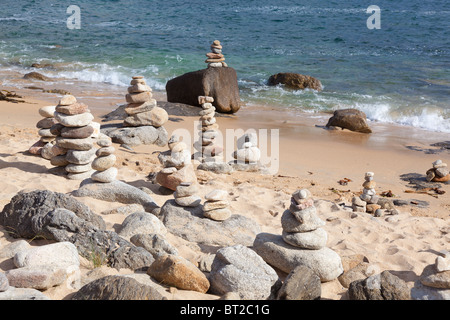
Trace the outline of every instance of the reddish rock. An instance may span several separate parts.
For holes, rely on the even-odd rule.
[[[304,89],[309,88],[314,90],[321,91],[322,90],[322,86],[321,82],[317,79],[313,77],[296,73],[278,73],[270,77],[268,81],[268,85],[272,85],[283,84],[287,87],[293,89]]]
[[[372,131],[368,125],[366,121],[366,117],[365,113],[359,110],[355,109],[343,109],[339,110],[336,110],[326,125],[326,127],[338,127],[346,129],[357,132],[366,133],[372,133]]]

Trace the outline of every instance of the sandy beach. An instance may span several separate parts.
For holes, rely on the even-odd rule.
[[[327,246],[342,256],[362,255],[380,271],[389,270],[412,287],[425,267],[435,261],[437,252],[449,249],[450,237],[450,184],[440,184],[444,194],[407,192],[415,190],[404,177],[409,173],[423,176],[435,160],[450,163],[450,150],[431,146],[431,144],[448,140],[448,134],[426,132],[416,128],[370,122],[373,134],[365,134],[323,129],[330,114],[296,116],[265,107],[243,107],[235,115],[216,118],[220,129],[256,129],[279,130],[278,167],[273,175],[254,172],[234,172],[228,175],[196,170],[202,196],[214,189],[223,189],[234,195],[231,205],[231,211],[253,219],[261,226],[262,232],[281,234],[280,216],[289,206],[291,194],[298,189],[309,189],[314,199],[319,200],[318,215],[327,222],[324,228],[328,234]],[[35,125],[40,119],[39,108],[48,105],[56,105],[61,95],[39,93],[35,90],[21,89],[16,92],[23,97],[25,103],[0,102],[0,201],[0,210],[21,190],[45,190],[68,193],[79,188],[80,181],[69,180],[56,172],[48,160],[28,153],[29,147],[39,139]],[[159,207],[174,196],[160,193],[148,176],[162,168],[154,151],[166,151],[168,146],[141,145],[128,150],[115,144],[117,160],[118,179],[134,186],[148,188]],[[351,215],[351,198],[361,193],[364,174],[369,171],[375,172],[376,194],[391,191],[395,196],[389,199],[406,200],[409,204],[396,207],[398,215],[386,214],[378,218],[366,213]],[[87,104],[98,122],[103,126],[109,123],[101,118],[124,102],[124,90],[96,96],[74,91],[75,96],[90,96],[78,100]],[[126,217],[120,214],[101,215],[105,210],[123,205],[84,197],[79,199],[106,221],[108,230],[114,230]],[[204,254],[197,247],[176,236],[168,236],[168,240],[179,249],[180,255],[194,263]],[[199,117],[170,115],[165,127],[170,134],[181,127],[194,132],[194,123]],[[346,290],[337,279],[322,284],[322,299],[347,299]],[[214,295],[178,290],[174,293],[163,287],[160,291],[168,297],[176,299],[218,299]],[[55,287],[43,292],[52,299],[69,299],[73,292],[63,287]],[[16,240],[0,227],[0,249]],[[105,274],[130,273],[133,271],[102,267]],[[6,271],[13,267],[10,261],[0,261],[0,271]],[[86,260],[83,265],[83,275],[93,269]],[[155,98],[159,101],[166,99],[164,93],[158,91]],[[43,240],[31,240],[31,246],[43,244]],[[346,185],[338,182],[347,178]]]

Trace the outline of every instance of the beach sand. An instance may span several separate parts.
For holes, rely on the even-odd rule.
[[[291,194],[298,189],[307,187],[318,202],[318,214],[326,223],[324,228],[328,233],[328,246],[342,257],[359,254],[364,256],[381,271],[388,270],[408,283],[412,287],[425,266],[434,263],[438,251],[449,249],[450,237],[450,184],[442,184],[443,195],[411,193],[404,192],[415,189],[400,177],[406,174],[424,175],[437,158],[450,164],[450,152],[429,145],[446,140],[445,134],[426,132],[411,128],[370,123],[374,133],[368,135],[344,131],[330,131],[323,128],[329,115],[301,117],[269,108],[244,106],[234,116],[216,117],[220,129],[279,129],[279,169],[273,175],[254,172],[236,172],[229,174],[218,174],[197,170],[201,196],[216,188],[227,190],[235,195],[231,203],[232,212],[252,218],[260,224],[262,232],[281,234],[280,214],[289,206]],[[27,103],[0,102],[0,210],[21,190],[45,189],[65,193],[78,189],[80,181],[70,180],[58,174],[48,160],[28,153],[28,148],[39,139],[35,125],[41,118],[37,110],[42,106],[56,104],[59,99],[58,94],[38,94],[35,90],[23,89],[18,91]],[[166,151],[167,147],[143,145],[127,150],[114,143],[117,159],[116,166],[119,170],[118,179],[137,187],[146,187],[155,191],[151,196],[160,207],[174,196],[160,194],[147,176],[162,169],[154,151]],[[425,201],[429,204],[424,207],[413,204],[396,207],[400,214],[377,217],[364,213],[354,216],[349,208],[353,196],[361,192],[366,171],[374,171],[378,194],[391,190],[395,197],[390,199],[413,200],[416,204]],[[117,95],[80,100],[88,104],[97,121],[104,125],[101,117],[123,102],[125,93],[117,91]],[[336,280],[322,284],[322,299],[346,299],[347,289]],[[170,134],[181,127],[193,132],[198,117],[171,116],[165,127]],[[169,236],[168,241],[176,246],[182,256],[195,263],[201,253],[185,241],[175,236]],[[171,299],[217,299],[217,296],[181,290],[170,293],[165,289],[164,294]],[[98,214],[106,210],[124,205],[86,198],[78,198]],[[68,299],[73,291],[63,287],[56,287],[43,292],[53,299]],[[126,218],[124,214],[101,215],[111,231]],[[16,240],[0,227],[0,248]],[[116,271],[102,266],[103,273],[131,273],[131,270]],[[13,267],[10,263],[0,261],[0,272]],[[84,260],[82,272],[87,273],[92,267]],[[350,180],[346,186],[337,182],[345,178]],[[30,245],[41,245],[43,240],[33,240]],[[161,92],[156,100],[166,99]],[[335,209],[342,203],[347,209]]]

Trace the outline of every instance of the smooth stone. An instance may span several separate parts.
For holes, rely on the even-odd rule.
[[[92,179],[93,180],[98,182],[107,183],[113,182],[116,178],[118,173],[118,169],[114,167],[112,167],[108,169],[103,171],[97,171],[93,173],[91,177]]]
[[[411,300],[411,290],[406,283],[406,282],[386,270],[380,274],[376,274],[361,280],[356,280],[349,284],[348,296],[350,300]]]
[[[340,256],[334,251],[327,247],[316,250],[303,249],[287,244],[280,235],[276,235],[267,233],[259,233],[255,239],[252,248],[268,263],[286,273],[290,273],[295,268],[299,265],[304,265],[313,270],[320,278],[322,282],[332,281],[338,277],[343,272],[343,268]]]
[[[258,144],[258,135],[254,132],[248,132],[243,135],[237,140],[237,149],[242,149],[244,148],[244,144],[250,142],[251,146],[256,147]]]
[[[52,265],[61,267],[66,266],[79,266],[80,262],[78,252],[76,247],[73,243],[65,241],[66,242],[58,242],[36,247],[32,247],[26,250],[18,252],[14,257],[14,265],[19,268],[24,267],[38,267],[44,265]]]
[[[79,268],[75,267],[71,268],[55,266],[43,265],[38,268],[34,267],[24,267],[10,270],[5,273],[10,286],[17,288],[29,288],[41,290],[46,290],[58,285],[62,285],[67,279],[69,275],[79,271]]]
[[[213,97],[205,96],[198,96],[198,104],[201,105],[205,103],[210,103],[214,102],[214,98]]]
[[[80,127],[89,125],[94,119],[94,116],[90,113],[86,113],[74,115],[67,115],[55,111],[54,115],[58,122],[67,127]]]
[[[138,234],[134,235],[130,238],[130,242],[139,247],[142,247],[153,255],[154,258],[162,254],[169,254],[178,255],[178,250],[167,241],[163,235],[154,233],[148,234]]]
[[[233,158],[239,161],[254,163],[259,161],[261,156],[261,153],[258,147],[251,147],[249,148],[239,149],[233,152]]]
[[[307,189],[299,189],[301,190],[296,190],[292,195],[292,197],[298,204],[302,202],[302,200],[303,200],[307,199],[311,197],[311,192]]]
[[[91,163],[85,164],[73,164],[71,163],[65,166],[65,171],[69,173],[82,173],[87,172],[92,170],[91,165]]]
[[[291,214],[302,226],[300,232],[313,230],[314,229],[306,230],[310,228],[314,228],[317,226],[321,226],[325,225],[325,223],[322,219],[321,220],[317,214],[317,209],[313,206],[311,206],[299,211],[294,211],[288,210]],[[289,219],[288,216],[285,218]]]
[[[224,57],[224,55],[219,53],[219,54],[212,52],[208,52],[210,53],[206,53],[206,56],[210,59],[220,59]]]
[[[34,300],[32,301],[41,300],[52,300],[40,291],[35,289],[29,288],[15,288],[11,286],[10,285],[9,289],[3,292],[0,292],[0,300]]]
[[[282,285],[280,289],[277,293],[277,300],[319,300],[321,296],[321,282],[319,277],[309,268],[303,265],[299,265],[289,273],[287,277],[284,280]]]
[[[435,263],[437,272],[439,272],[450,271],[450,256],[447,255],[446,257],[440,256],[437,257]]]
[[[197,177],[194,169],[192,163],[181,168],[175,172],[170,174],[166,174],[159,172],[156,177],[156,182],[161,185],[171,190],[175,191],[177,186],[184,182],[197,182]]]
[[[58,136],[61,134],[61,130],[66,127],[59,123],[57,123],[51,127],[50,130],[50,131],[53,135]]]
[[[212,62],[208,64],[208,68],[209,67],[215,68],[222,67],[222,63],[218,62]]]
[[[74,164],[81,165],[90,164],[95,158],[96,148],[92,148],[86,151],[68,150],[65,157],[68,162]]]
[[[152,91],[151,87],[145,84],[141,83],[137,83],[128,87],[128,93],[132,94],[135,93],[150,92]]]
[[[99,171],[103,171],[113,167],[116,162],[116,156],[113,154],[111,154],[107,156],[98,157],[92,161],[92,169]]]
[[[365,188],[370,189],[374,189],[376,186],[376,182],[374,181],[365,181],[362,186]]]
[[[108,147],[112,146],[112,139],[107,136],[105,138],[101,138],[96,141],[97,145],[101,147]]]
[[[86,104],[80,103],[74,103],[76,104],[68,105],[61,105],[56,106],[56,112],[61,113],[68,115],[75,115],[84,113],[89,112],[88,106]]]
[[[0,293],[3,292],[7,291],[9,288],[9,282],[7,277],[6,276],[3,272],[0,272]]]
[[[76,127],[65,127],[61,129],[61,137],[67,138],[82,139],[90,137],[94,132],[94,129],[92,125],[86,125],[88,126]]]
[[[53,144],[49,142],[44,145],[41,150],[41,156],[45,159],[49,160],[56,155],[52,154]]]
[[[201,201],[201,199],[200,197],[195,195],[190,195],[192,196],[178,197],[175,198],[175,202],[179,205],[185,207],[194,207],[200,205]]]
[[[40,140],[36,142],[27,150],[32,154],[37,155],[41,155],[41,151],[43,147],[45,144],[46,143]]]
[[[438,167],[435,171],[435,174],[436,176],[441,178],[445,177],[449,174],[449,170],[447,168],[443,167],[439,168]]]
[[[40,115],[45,118],[52,118],[54,117],[54,113],[56,109],[56,106],[43,106],[45,107],[41,107],[38,112],[39,112]]]
[[[135,235],[140,234],[157,234],[166,235],[167,231],[166,227],[160,219],[151,213],[145,212],[136,212],[127,216],[124,220],[121,225],[122,226],[118,234],[123,237],[130,238]]]
[[[54,124],[58,123],[56,119],[53,117],[46,117],[48,118],[44,118],[37,122],[36,127],[40,129],[50,129]]]
[[[68,162],[65,155],[59,155],[51,158],[50,161],[51,165],[55,166],[56,167],[63,167],[71,163],[69,162]]]
[[[168,168],[163,168],[160,172],[164,174],[171,174],[176,172],[179,170],[175,167],[166,167]]]
[[[178,142],[171,144],[169,147],[172,152],[182,152],[184,150],[188,149],[187,145],[183,142]]]
[[[176,191],[174,194],[175,199],[176,198],[181,197],[186,197],[191,196],[197,194],[199,190],[198,188],[198,184],[189,182],[185,184],[183,183],[177,186]]]
[[[206,201],[203,206],[203,211],[205,212],[213,210],[226,208],[229,206],[229,202],[226,200],[221,200],[217,201]]]
[[[363,201],[366,202],[370,201],[372,197],[371,195],[366,194],[362,193],[364,194],[361,194],[359,198]]]
[[[51,149],[51,152],[54,156],[63,155],[67,154],[68,150],[64,148],[62,148],[56,145],[53,145]]]
[[[314,201],[312,198],[304,199],[296,201],[292,196],[291,198],[291,204],[289,208],[289,209],[291,212],[295,212],[303,210],[310,207],[314,206]]]
[[[287,232],[283,230],[282,235],[283,240],[290,245],[306,249],[310,249],[317,250],[325,247],[328,239],[327,233],[323,228],[319,228],[312,231],[306,232]]]
[[[425,267],[419,279],[423,285],[439,289],[450,289],[450,271],[446,271],[438,272],[434,263]]]
[[[64,95],[59,101],[58,105],[61,106],[67,105],[71,105],[77,103],[77,102],[76,98],[72,95]]]
[[[213,190],[207,194],[205,196],[205,200],[210,201],[215,201],[226,200],[228,196],[228,192],[224,190],[214,189],[216,190]]]
[[[215,209],[203,212],[205,218],[207,218],[211,219],[215,221],[224,221],[230,218],[232,214],[231,212],[232,211],[227,208],[222,208],[218,209]]]
[[[191,164],[191,154],[189,150],[183,150],[180,152],[172,152],[171,150],[167,150],[169,151],[162,152],[158,155],[158,159],[161,164],[164,168],[170,167],[174,167],[179,168],[184,167],[190,164]],[[191,180],[187,181],[185,182],[191,182]]]
[[[152,97],[152,93],[150,92],[142,92],[140,93],[126,94],[126,102],[129,103],[142,103],[146,102],[151,101]]]
[[[73,180],[82,180],[89,179],[91,176],[95,171],[93,170],[89,170],[89,171],[81,173],[69,173],[67,176],[68,179]]]
[[[143,103],[135,104],[128,104],[128,106],[124,109],[125,111],[128,115],[133,115],[144,112],[150,111],[157,106],[157,103],[155,99],[150,99],[152,100]]]
[[[207,115],[211,115],[214,116],[215,114],[215,108],[213,107],[211,108],[205,109],[199,112],[199,115],[202,117]]]
[[[145,79],[141,78],[134,79],[134,78],[130,81],[130,85],[134,85],[138,83],[145,84],[146,84],[146,83]]]
[[[38,135],[42,137],[56,138],[55,137],[51,132],[50,129],[43,129],[45,128],[38,130]]]
[[[107,156],[113,154],[114,154],[115,150],[116,149],[112,146],[108,146],[110,147],[105,147],[99,148],[96,152],[96,156],[98,157]]]
[[[160,127],[164,125],[168,120],[168,112],[163,109],[159,107],[154,107],[152,110],[132,115],[127,117],[124,121],[124,126],[130,126],[134,127],[139,126],[149,126]]]

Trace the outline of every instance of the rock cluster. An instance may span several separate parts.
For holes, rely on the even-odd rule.
[[[211,67],[227,67],[227,65],[225,62],[225,58],[223,54],[222,53],[222,46],[219,40],[214,40],[212,44],[211,45],[211,52],[207,53],[206,55],[208,59],[204,60],[206,61],[204,62],[208,64],[208,68]]]
[[[258,163],[261,157],[261,151],[257,146],[258,142],[258,138],[256,133],[245,133],[237,142],[237,150],[233,152],[232,157],[238,161],[236,162],[251,163]]]
[[[82,180],[90,177],[93,172],[91,164],[95,157],[96,148],[94,143],[99,134],[100,125],[93,121],[94,118],[86,104],[78,103],[75,97],[71,95],[64,95],[56,107],[54,115],[58,123],[51,128],[52,133],[57,135],[55,145],[52,149],[53,156],[51,160],[52,165],[57,166],[64,166],[69,179]]]
[[[450,180],[450,173],[446,163],[443,163],[442,160],[437,160],[431,164],[434,166],[428,170],[427,170],[426,174],[426,178],[428,182],[445,182]]]
[[[158,160],[164,168],[156,174],[156,182],[162,186],[171,190],[175,191],[178,185],[179,185],[183,182],[197,183],[197,179],[191,160],[191,154],[186,144],[180,140],[178,136],[174,135],[168,140],[169,149],[168,151],[162,152],[158,155]]]
[[[198,190],[198,186],[196,183],[188,182],[182,182],[176,187],[176,191],[174,192],[175,202],[179,205],[185,207],[195,207],[199,205],[200,205],[201,199],[197,194]]]
[[[380,198],[376,193],[375,189],[376,185],[376,181],[373,181],[374,173],[372,172],[365,172],[365,180],[363,184],[363,190],[362,194],[358,197],[354,197],[352,200],[352,208],[354,212],[364,212],[371,213],[375,215],[379,215],[381,211],[381,205],[378,204]]]
[[[127,127],[152,126],[157,128],[163,126],[168,120],[168,113],[163,109],[157,106],[156,100],[152,98],[152,89],[146,83],[142,76],[133,76],[128,89],[128,94],[126,94],[126,101],[128,104],[125,110],[128,116],[124,121],[124,126]]]
[[[209,218],[216,221],[223,221],[231,217],[231,211],[227,208],[229,207],[229,203],[227,199],[228,193],[225,191],[216,189],[205,195],[205,202],[203,206],[203,213],[204,217]]]
[[[118,171],[114,166],[116,161],[116,156],[114,155],[115,149],[112,145],[112,141],[111,138],[103,134],[100,134],[96,144],[100,147],[96,152],[96,157],[93,161],[91,165],[92,169],[96,170],[91,176],[92,180],[99,182],[106,183],[112,182],[116,179]]]
[[[413,298],[417,300],[450,300],[450,252],[446,250],[442,250],[436,259],[434,264],[431,264],[425,267],[419,278],[419,282],[415,286],[412,291]]]
[[[268,263],[289,274],[293,269],[299,265],[305,265],[314,271],[320,278],[322,282],[326,281],[330,281],[338,277],[343,271],[341,259],[337,253],[325,246],[328,238],[326,231],[321,227],[326,224],[317,214],[315,206],[309,190],[305,189],[301,189],[292,194],[290,208],[283,213],[281,218],[282,232],[281,239],[277,236],[265,233],[258,234],[253,245],[254,250]]]
[[[29,152],[36,155],[40,155],[47,160],[51,160],[51,149],[54,145],[55,135],[51,133],[50,128],[58,121],[54,118],[54,114],[56,106],[46,106],[39,109],[39,113],[43,118],[37,122],[36,126],[39,130],[38,132],[40,139],[34,144],[29,148]]]

